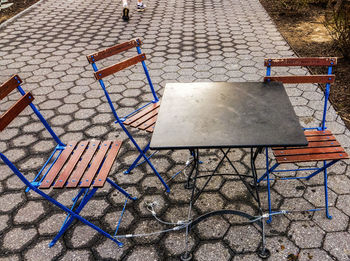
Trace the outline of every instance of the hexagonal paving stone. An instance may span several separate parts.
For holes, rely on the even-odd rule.
[[[213,218],[209,218],[199,223],[196,227],[198,231],[199,237],[203,239],[210,239],[221,238],[224,236],[230,225],[227,221],[220,216],[217,216]]]
[[[334,260],[328,253],[323,250],[319,249],[302,249],[299,254],[299,260],[302,261],[319,260],[326,261],[330,261]]]
[[[11,212],[16,208],[24,201],[22,197],[22,193],[10,193],[6,194],[2,194],[0,198],[1,211],[6,212]]]
[[[8,226],[9,216],[5,215],[0,215],[0,232],[1,232],[7,228]]]
[[[201,211],[203,213],[210,212],[208,211],[213,211],[218,209],[222,209],[224,205],[224,200],[219,194],[208,193],[205,192],[201,194],[195,203],[195,207]]]
[[[154,261],[160,260],[159,259],[158,255],[154,247],[143,247],[137,246],[139,247],[136,247],[132,250],[130,255],[125,259],[128,261],[141,261],[145,260]]]
[[[327,232],[343,231],[347,228],[349,221],[349,217],[344,214],[336,208],[330,208],[330,214],[332,217],[332,219],[328,219],[326,216],[325,210],[323,211],[317,211],[314,215],[313,219],[321,228]]]
[[[301,248],[311,248],[320,247],[325,234],[325,232],[320,229],[314,222],[310,221],[293,221],[288,231],[288,235],[296,244],[298,246]]]
[[[109,213],[105,215],[104,220],[109,226],[111,230],[111,231],[115,231],[116,228],[122,213],[122,208],[120,208],[120,210]],[[131,225],[133,221],[134,223],[134,217],[132,213],[127,209],[126,209],[123,215],[120,225],[119,224],[119,229],[124,230],[129,230]]]
[[[159,216],[164,211],[167,206],[168,205],[164,199],[163,195],[144,195],[144,197],[136,202],[138,206],[137,209],[139,212],[141,216],[152,216],[151,210],[155,211],[156,215]]]
[[[51,235],[57,233],[61,227],[67,215],[62,212],[62,213],[54,214],[45,218],[39,225],[38,229],[39,233],[39,234],[44,235],[50,234]]]
[[[252,225],[244,225],[242,226],[232,226],[229,230],[224,239],[227,240],[232,250],[239,253],[249,251],[256,251],[261,241],[261,235],[259,231]]]
[[[266,240],[266,246],[270,251],[272,256],[268,259],[271,260],[277,260],[275,261],[284,260],[291,260],[293,256],[297,257],[298,255],[299,249],[295,246],[293,242],[291,242],[288,238],[284,237],[271,237],[273,238],[268,237]]]
[[[349,216],[350,216],[350,195],[339,195],[338,198],[337,202],[336,207],[341,210],[346,214]]]
[[[104,239],[102,243],[97,246],[93,246],[93,249],[96,251],[100,258],[109,259],[113,259],[120,260],[122,256],[124,256],[128,251],[130,247],[130,242],[126,240],[119,240],[123,243],[123,247],[120,248],[116,243],[111,240],[107,239]]]
[[[307,187],[304,197],[306,200],[310,202],[317,207],[323,207],[325,206],[324,191],[324,187],[322,186],[317,186],[315,187]],[[329,206],[333,206],[335,203],[335,201],[337,196],[332,190],[328,189],[328,201]]]
[[[20,209],[14,217],[14,223],[17,224],[24,224],[22,223],[29,224],[36,223],[36,220],[40,218],[41,216],[45,214],[45,211],[43,206],[41,202],[29,201],[25,206]]]
[[[339,260],[349,260],[350,258],[350,234],[347,232],[334,232],[332,233],[328,233],[325,238],[323,247],[326,251],[330,252],[330,254],[334,256]]]
[[[162,234],[153,234],[154,232],[158,232],[164,230],[165,226],[159,223],[158,221],[154,220],[142,220],[135,225],[135,228],[133,234],[139,235],[140,234],[145,235],[141,237],[134,237],[135,242],[139,244],[151,243],[153,244],[157,242],[160,238]]]
[[[16,251],[21,249],[28,244],[36,237],[37,233],[36,229],[32,228],[25,227],[16,227],[7,232],[3,237],[3,246],[4,248],[9,250]]]
[[[70,229],[72,234],[70,238],[69,236],[68,243],[74,248],[85,247],[96,240],[96,237],[99,233],[97,231],[90,227],[85,224],[81,225],[80,224]]]
[[[70,250],[72,251],[68,251],[63,255],[65,256],[60,257],[60,260],[65,261],[69,261],[73,260],[78,261],[83,261],[92,259],[92,254],[87,250]]]
[[[194,254],[195,259],[199,261],[207,261],[226,260],[230,260],[231,256],[230,251],[226,248],[225,248],[221,242],[217,242],[219,243],[205,243],[198,248]]]
[[[48,248],[48,246],[51,241],[52,240],[43,240],[35,245],[34,248],[32,248],[27,251],[26,251],[24,255],[27,260],[36,260],[40,261],[51,260],[60,255],[63,249],[62,243],[58,242],[52,248]]]

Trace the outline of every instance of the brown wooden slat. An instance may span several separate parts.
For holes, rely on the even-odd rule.
[[[90,141],[89,145],[82,157],[82,159],[78,164],[76,168],[71,175],[66,185],[66,187],[71,188],[75,188],[79,184],[80,180],[88,166],[96,151],[100,143],[100,141]]]
[[[337,58],[335,57],[292,57],[290,58],[268,58],[264,60],[264,65],[267,66],[328,66],[332,65],[332,66],[337,64]]]
[[[150,119],[154,117],[156,117],[156,119],[158,114],[159,108],[155,108],[157,109],[153,110],[146,114],[142,117],[135,121],[131,124],[130,125],[131,127],[138,128],[145,123]],[[149,123],[148,125],[150,125]]]
[[[105,141],[101,143],[101,146],[97,152],[96,156],[95,157],[92,161],[90,166],[82,178],[81,183],[80,185],[79,183],[79,187],[90,187],[91,184],[103,160],[112,142],[113,141]]]
[[[145,60],[146,60],[146,56],[143,52],[142,54],[136,56],[128,59],[116,64],[105,68],[98,71],[94,73],[96,79],[98,80],[103,78],[107,76],[115,73],[128,67],[136,64]]]
[[[331,141],[336,140],[334,136],[332,135],[328,135],[326,136],[307,136],[306,138],[308,142],[315,141]]]
[[[138,129],[143,130],[145,130],[156,123],[157,117],[157,115],[154,115],[154,116],[145,122],[138,126]]]
[[[331,147],[313,148],[306,148],[294,149],[278,150],[274,150],[273,153],[275,157],[281,156],[296,155],[318,154],[345,152],[343,148],[339,146],[335,147]]]
[[[65,184],[71,173],[75,167],[81,156],[85,150],[89,142],[87,141],[81,141],[77,146],[72,155],[66,164],[64,168],[60,173],[60,174],[57,178],[54,186],[52,187],[57,188],[63,188]]]
[[[146,107],[141,110],[134,115],[126,119],[123,123],[125,125],[129,125],[133,123],[135,121],[152,111],[156,109],[160,106],[160,101],[156,102],[158,103],[153,103]]]
[[[328,135],[332,135],[332,132],[328,130],[323,130],[325,131],[304,131],[304,135],[307,136],[317,136]]]
[[[22,81],[18,75],[13,75],[11,78],[4,83],[0,85],[0,100],[1,100],[8,95],[8,94],[22,83]]]
[[[276,147],[272,148],[273,150],[290,149],[306,148],[319,147],[333,147],[340,146],[340,143],[335,140],[333,141],[328,141],[314,142],[310,142],[309,141],[308,146],[298,147]]]
[[[293,84],[300,83],[333,83],[335,79],[335,75],[306,75],[300,76],[292,75],[290,76],[265,76],[264,78],[264,82],[272,81],[276,81],[284,83],[295,83]]]
[[[284,156],[276,157],[276,161],[279,163],[286,163],[305,162],[313,161],[332,160],[343,159],[347,159],[349,158],[348,154],[344,152],[345,153],[338,153],[318,154],[305,155],[289,156]]]
[[[116,157],[117,157],[119,151],[122,143],[122,141],[114,141],[103,164],[103,165],[100,170],[94,181],[93,186],[94,187],[103,187],[107,177],[114,162]]]
[[[0,131],[1,131],[12,122],[14,118],[16,118],[19,114],[21,112],[34,100],[34,98],[30,92],[28,92],[23,96],[9,109],[0,117]]]
[[[86,56],[89,63],[92,63],[100,60],[114,55],[127,50],[134,47],[141,46],[142,43],[140,39],[131,39],[133,40],[119,44],[97,52]]]
[[[153,133],[155,125],[154,123],[153,125],[152,125],[145,130],[148,132]]]
[[[47,174],[43,181],[42,182],[39,188],[50,188],[50,187],[54,181],[57,175],[60,171],[64,165],[74,149],[77,143],[76,141],[71,141],[73,142],[69,142],[66,147],[60,155],[55,163]]]

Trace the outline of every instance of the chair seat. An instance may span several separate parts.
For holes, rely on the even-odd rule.
[[[93,140],[89,141],[83,141],[79,142],[73,141],[68,143],[65,149],[61,152],[39,187],[40,189],[57,188],[74,188],[78,187],[82,188],[93,187],[103,187],[112,166],[117,156],[122,143],[122,141],[114,140],[116,141],[100,141]]]
[[[149,105],[143,108],[136,113],[126,119],[123,123],[128,126],[142,130],[145,130],[152,133],[156,122],[160,104],[160,100],[156,103],[152,103]]]
[[[284,147],[272,148],[275,157],[278,164],[286,163],[309,162],[313,161],[334,160],[347,159],[350,157],[348,155],[333,135],[331,131],[327,130],[323,131],[308,131],[307,129],[304,133],[308,141],[308,146],[300,147]]]

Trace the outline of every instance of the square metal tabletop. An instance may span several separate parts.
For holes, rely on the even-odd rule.
[[[179,149],[202,148],[223,148],[246,147],[300,146],[307,145],[307,141],[284,87],[282,83],[274,82],[269,83],[257,82],[236,82],[232,83],[224,82],[198,82],[194,83],[167,83],[165,89],[150,146],[153,149]]]

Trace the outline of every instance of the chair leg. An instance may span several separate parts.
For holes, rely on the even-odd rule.
[[[75,219],[75,218],[76,217],[72,216],[67,220],[66,220],[60,230],[54,238],[49,245],[49,247],[50,247],[54,246],[57,241],[65,232],[71,224]],[[96,192],[98,188],[93,188],[90,192],[85,195],[82,200],[78,207],[75,211],[72,210],[77,216]],[[84,188],[83,190],[85,190]]]
[[[120,192],[125,196],[130,199],[134,200],[138,200],[137,199],[136,197],[133,197],[123,189],[116,184],[116,183],[111,180],[112,179],[107,178],[106,182],[107,181],[112,186]]]
[[[332,217],[329,213],[328,196],[328,189],[327,178],[328,180],[327,173],[327,168],[324,167],[328,164],[326,164],[326,161],[323,162],[324,168],[324,185],[325,201],[326,215],[328,219],[332,219]]]
[[[142,154],[140,151],[140,153],[133,163],[130,166],[125,172],[124,170],[124,174],[129,174],[137,165],[137,164],[143,156],[143,154],[145,154],[149,149],[149,144],[143,149]]]
[[[146,152],[150,149],[149,148],[150,143],[148,143],[144,150],[143,150],[137,146],[136,145],[134,140],[133,142],[139,151],[140,153],[140,154],[136,160],[140,160],[139,159],[139,157],[143,157],[144,159],[148,164],[159,179],[161,181],[167,192],[170,192],[170,189],[166,183],[155,168],[145,153]],[[135,162],[137,163],[135,160],[134,164]]]

